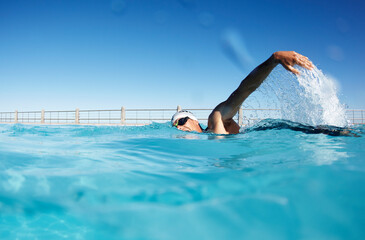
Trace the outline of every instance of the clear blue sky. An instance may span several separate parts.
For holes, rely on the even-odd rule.
[[[256,0],[248,1],[224,0],[39,0],[0,0],[0,111],[29,110],[55,110],[108,108],[174,108],[179,104],[186,108],[199,108],[212,107],[226,99],[253,67],[265,60],[276,50],[294,50],[307,56],[322,70],[336,79],[341,84],[341,99],[351,108],[365,108],[365,90],[364,85],[365,67],[363,59],[365,55],[365,4],[360,0],[341,1],[337,0]]]

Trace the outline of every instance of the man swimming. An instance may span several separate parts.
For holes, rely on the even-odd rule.
[[[209,116],[207,129],[203,130],[200,125],[197,118],[191,113],[187,111],[179,111],[172,116],[171,123],[180,130],[187,131],[203,132],[204,131],[219,134],[235,134],[239,133],[240,127],[233,119],[245,99],[259,87],[277,65],[280,64],[287,70],[298,75],[299,71],[293,67],[297,65],[305,68],[311,70],[313,69],[313,64],[308,58],[293,51],[280,51],[272,54],[272,56],[253,70],[241,83],[237,89],[229,96],[227,100],[217,105],[213,110]]]

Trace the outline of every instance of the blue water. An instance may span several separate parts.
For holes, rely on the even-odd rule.
[[[361,137],[337,137],[320,134],[307,134],[287,129],[259,131],[252,130],[244,134],[221,136],[180,132],[166,124],[154,124],[142,127],[84,126],[0,125],[0,239],[365,239],[365,154],[364,127],[354,127],[354,131]]]

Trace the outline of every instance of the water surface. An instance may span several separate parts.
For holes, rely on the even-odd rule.
[[[322,134],[307,134],[287,129],[259,131],[250,131],[244,134],[224,136],[180,132],[166,124],[154,124],[148,126],[133,127],[0,125],[0,239],[228,239],[364,239],[365,235],[365,200],[364,127],[354,127],[360,137],[335,137]]]

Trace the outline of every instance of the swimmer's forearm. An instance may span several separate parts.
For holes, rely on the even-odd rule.
[[[244,100],[259,87],[277,65],[280,64],[287,70],[295,74],[299,74],[298,70],[294,68],[294,64],[308,69],[312,69],[313,65],[308,58],[297,53],[293,51],[279,51],[272,54],[271,57],[257,67],[242,81],[237,89],[230,95],[228,99],[217,106],[213,111],[219,111],[221,115],[223,120],[227,120],[232,119],[239,109]]]
[[[279,51],[272,54],[271,57],[264,62],[256,68],[242,81],[240,85],[235,92],[234,91],[227,101],[234,95],[239,95],[240,97],[236,97],[238,101],[240,106],[244,100],[253,92],[258,88],[271,72],[279,63],[287,70],[295,74],[299,74],[298,70],[294,68],[295,64],[308,69],[312,69],[313,65],[308,58],[293,51]]]
[[[278,64],[278,61],[275,60],[274,53],[272,56],[253,70],[240,84],[238,88],[234,91],[230,97],[230,99],[232,95],[238,95],[240,96],[238,100],[242,103],[247,97],[259,87],[272,71]]]
[[[218,111],[223,121],[231,119],[235,116],[244,100],[261,85],[261,83],[265,80],[272,70],[276,67],[278,63],[275,59],[273,54],[271,57],[257,67],[242,81],[237,89],[231,94],[227,100],[221,103],[214,109],[212,113]]]

